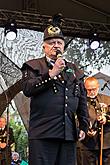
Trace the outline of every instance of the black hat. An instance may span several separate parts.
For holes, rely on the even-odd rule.
[[[52,38],[60,38],[64,40],[64,37],[60,28],[57,26],[55,26],[51,25],[47,27],[44,31],[44,41],[47,40],[51,39]]]

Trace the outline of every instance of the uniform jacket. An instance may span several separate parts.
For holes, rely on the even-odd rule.
[[[15,143],[14,142],[14,139],[13,132],[12,128],[9,127],[9,135],[8,146],[7,144],[5,148],[1,148],[0,146],[0,163],[2,161],[3,164],[7,164],[6,162],[8,162],[8,164],[9,165],[11,164],[11,144]],[[0,131],[0,143],[7,143],[7,136],[8,132],[7,131],[7,127],[6,127],[2,130],[1,128]]]
[[[98,127],[99,127],[97,124],[96,116],[97,112],[96,113],[97,109],[100,111],[100,106],[99,106],[100,104],[98,103],[103,103],[107,104],[107,108],[104,110],[106,110],[105,114],[106,112],[106,117],[107,121],[105,125],[104,126],[104,131],[103,136],[104,134],[103,147],[105,149],[110,148],[110,96],[108,96],[101,94],[97,94],[99,95],[95,98],[96,100],[96,110],[93,103],[93,101],[92,103],[90,99],[88,99],[88,107],[89,117],[89,121],[91,121],[93,125],[93,127],[96,131],[97,129],[97,132],[95,136],[91,137],[90,138],[87,134],[86,137],[82,143],[84,145],[81,145],[83,149],[85,147],[87,149],[98,149],[100,145],[100,137],[98,135],[98,131],[99,131]]]
[[[87,131],[88,127],[87,112],[86,95],[83,83],[81,80],[83,75],[80,72],[76,67],[75,65],[68,63],[66,63],[66,67],[62,72],[62,73],[52,79],[49,76],[49,69],[53,69],[52,68],[51,64],[47,62],[45,57],[44,57],[40,59],[36,59],[29,61],[23,65],[22,69],[23,77],[22,85],[23,91],[26,96],[31,98],[30,111],[29,135],[29,138],[33,139],[54,138],[69,140],[76,140],[77,137],[75,119],[75,115],[77,114],[79,121],[79,126],[81,130]]]
[[[8,135],[7,131],[7,127],[6,127],[2,130],[0,127],[0,143],[7,143],[7,133]],[[9,127],[9,137],[8,146],[9,146],[14,143],[14,140],[13,131],[11,127]]]

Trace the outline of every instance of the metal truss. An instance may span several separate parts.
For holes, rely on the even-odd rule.
[[[63,19],[65,20],[62,26],[62,30],[65,36],[77,37],[86,38],[91,38],[91,33],[95,31],[96,32],[99,34],[99,38],[102,40],[110,41],[110,24],[92,22],[79,20],[72,19],[66,18]],[[4,27],[7,20],[10,19],[15,19],[17,23],[17,28],[22,28],[29,29],[33,30],[40,31],[42,32],[49,23],[48,20],[52,18],[51,17],[46,15],[42,15],[38,13],[33,12],[29,12],[21,11],[23,12],[14,11],[4,10],[0,10],[0,26],[3,27]]]

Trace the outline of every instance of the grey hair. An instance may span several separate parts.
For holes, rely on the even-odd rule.
[[[19,153],[15,152],[12,152],[12,157],[16,155],[17,156],[19,157]]]

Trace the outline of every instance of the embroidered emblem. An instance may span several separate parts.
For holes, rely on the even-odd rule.
[[[74,74],[75,73],[74,70],[73,70],[70,68],[69,67],[66,71],[66,72],[70,73],[69,72]]]
[[[48,34],[50,35],[54,35],[59,34],[61,30],[60,31],[59,27],[55,27],[51,26],[48,28]]]

